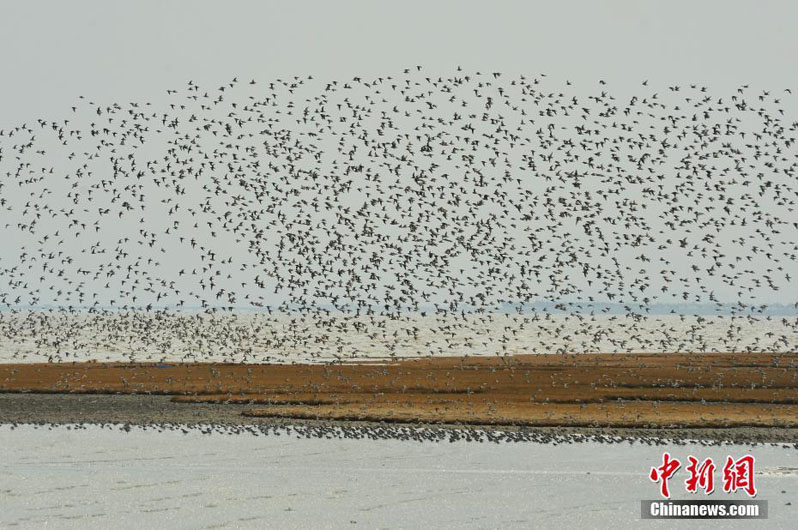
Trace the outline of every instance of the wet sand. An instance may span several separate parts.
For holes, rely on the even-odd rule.
[[[173,396],[174,405],[199,413],[210,404],[229,409],[232,416],[255,418],[484,425],[546,427],[700,428],[780,428],[790,431],[798,426],[798,354],[635,354],[531,355],[489,358],[442,357],[363,363],[324,364],[234,364],[76,363],[0,365],[0,393],[94,394],[156,394]]]
[[[754,427],[714,428],[710,427],[668,428],[493,425],[474,425],[413,422],[409,423],[344,420],[305,419],[294,417],[263,417],[241,414],[247,407],[214,403],[199,403],[189,406],[176,402],[167,395],[89,394],[28,394],[0,393],[0,425],[15,427],[30,425],[48,429],[58,425],[73,426],[102,426],[111,430],[152,430],[163,432],[289,435],[303,438],[390,439],[438,442],[448,441],[564,443],[602,442],[615,444],[624,442],[660,445],[663,440],[693,440],[709,445],[732,443],[756,445],[769,444],[785,444],[791,448],[798,438],[798,428]]]

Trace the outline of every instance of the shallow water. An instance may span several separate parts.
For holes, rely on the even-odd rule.
[[[232,527],[236,528],[429,527],[445,528],[574,525],[578,527],[632,527],[639,524],[641,499],[657,499],[659,487],[647,478],[649,467],[659,465],[664,450],[685,462],[688,455],[724,461],[727,455],[753,454],[756,460],[758,499],[769,501],[769,527],[790,528],[798,514],[798,452],[793,448],[734,445],[708,448],[697,444],[655,446],[588,442],[571,444],[440,442],[300,438],[293,435],[272,436],[236,435],[144,431],[134,427],[130,432],[89,426],[81,430],[25,426],[14,429],[0,425],[0,527],[38,528],[50,523],[60,528],[155,528]],[[670,483],[674,498],[688,498],[683,483],[685,472],[681,469]],[[716,490],[711,499],[747,498],[741,493],[731,495]],[[725,522],[724,527],[750,527],[751,521]],[[689,498],[707,498],[700,493]]]

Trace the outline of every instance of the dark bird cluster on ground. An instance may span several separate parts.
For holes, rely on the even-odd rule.
[[[147,423],[143,424],[82,421],[68,424],[41,422],[9,423],[10,430],[25,426],[36,428],[82,430],[91,426],[128,432],[135,430],[163,432],[179,432],[185,435],[200,433],[204,435],[222,435],[285,436],[298,438],[373,440],[395,440],[438,443],[448,442],[501,443],[533,443],[557,445],[588,443],[643,445],[649,446],[686,445],[699,445],[705,447],[740,445],[780,447],[784,449],[797,449],[794,443],[769,441],[770,436],[742,433],[731,439],[727,439],[728,433],[700,433],[697,439],[695,430],[605,429],[590,433],[534,428],[501,429],[482,427],[428,425],[402,426],[366,423],[337,425],[323,422],[295,422],[291,424],[264,423],[258,424],[223,424],[203,423],[185,424],[163,423]]]
[[[795,351],[798,337],[794,290],[798,251],[796,122],[784,108],[792,91],[741,87],[722,94],[700,85],[613,87],[601,80],[588,87],[564,80],[457,69],[442,76],[415,66],[393,75],[323,81],[307,76],[262,81],[233,79],[214,89],[190,81],[155,103],[79,101],[61,117],[37,119],[0,129],[0,329],[5,360],[34,359],[60,361],[94,357],[210,359],[213,354],[237,361],[378,356],[573,351]]]

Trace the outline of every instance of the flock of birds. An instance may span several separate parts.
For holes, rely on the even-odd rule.
[[[194,360],[275,361],[291,352],[292,360],[397,355],[654,350],[795,351],[798,343],[795,277],[798,273],[797,122],[783,109],[792,92],[740,87],[724,95],[699,85],[652,87],[647,82],[615,92],[602,80],[589,87],[545,77],[457,70],[443,77],[414,66],[390,76],[321,81],[309,76],[262,82],[234,79],[212,90],[191,82],[155,103],[78,101],[64,116],[0,128],[0,343],[4,360],[69,360],[116,355],[137,360],[175,357]],[[709,315],[691,314],[684,304],[708,308]]]
[[[732,445],[749,445],[753,447],[764,445],[786,449],[798,449],[794,443],[772,441],[772,437],[755,431],[748,433],[735,433],[737,439],[727,440],[709,433],[697,433],[693,430],[687,431],[670,430],[666,432],[648,429],[635,430],[606,428],[592,432],[586,432],[575,429],[507,428],[495,428],[463,425],[453,426],[407,426],[389,423],[377,424],[358,422],[357,424],[312,422],[277,423],[273,422],[232,424],[194,423],[118,423],[82,420],[77,423],[54,423],[39,421],[20,423],[9,423],[10,431],[23,426],[52,429],[84,430],[91,426],[127,432],[134,430],[181,433],[185,435],[198,432],[204,435],[221,434],[225,435],[284,436],[302,438],[366,440],[395,440],[439,443],[443,442],[510,443],[528,442],[552,445],[568,445],[584,443],[621,444],[654,446],[683,445],[699,445],[705,447],[712,447]]]

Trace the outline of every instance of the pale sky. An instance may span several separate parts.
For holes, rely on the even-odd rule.
[[[134,2],[98,0],[3,2],[0,8],[0,55],[4,80],[0,88],[0,127],[67,111],[79,94],[99,101],[156,100],[168,86],[183,86],[189,79],[213,86],[235,76],[267,79],[281,76],[310,74],[327,78],[380,75],[419,63],[430,71],[449,71],[458,64],[468,69],[496,69],[510,73],[546,73],[555,77],[594,81],[601,78],[616,85],[648,79],[653,83],[692,82],[720,88],[753,82],[772,87],[797,87],[798,71],[791,65],[798,53],[794,28],[798,7],[794,1],[687,0],[675,1],[530,1],[412,0],[403,2],[357,1],[195,1],[145,0]]]
[[[48,120],[70,118],[80,96],[102,105],[135,101],[166,105],[168,88],[183,89],[188,81],[213,89],[235,77],[268,82],[276,78],[313,75],[318,81],[391,75],[418,64],[434,76],[449,75],[459,66],[468,71],[502,72],[508,75],[546,75],[560,82],[567,79],[592,94],[603,79],[616,95],[634,94],[644,79],[652,86],[696,84],[709,86],[713,93],[730,94],[743,83],[774,91],[798,90],[798,71],[789,65],[798,54],[798,41],[792,27],[798,9],[793,2],[715,1],[650,2],[629,0],[598,2],[347,1],[337,2],[184,2],[164,1],[118,2],[101,1],[4,3],[0,10],[0,54],[4,81],[0,86],[0,130],[41,118]],[[797,100],[784,97],[783,107],[798,119]],[[15,250],[8,234],[9,243],[0,258],[13,263]],[[793,303],[794,297],[783,289],[773,300]],[[165,274],[174,275],[183,264],[173,259]],[[148,213],[154,225],[160,226],[162,212]],[[66,184],[48,183],[51,192]],[[111,246],[115,232],[102,242]],[[215,241],[223,250],[229,241]],[[796,261],[784,265],[793,271]]]

